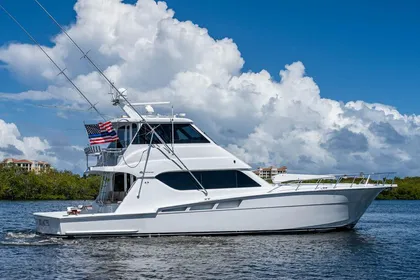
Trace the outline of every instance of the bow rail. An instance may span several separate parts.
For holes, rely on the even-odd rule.
[[[282,181],[281,178],[278,182],[274,182],[276,186],[281,186],[293,184],[293,185],[297,184],[295,191],[297,190],[303,185],[315,185],[315,190],[323,186],[331,187],[331,185],[334,190],[339,184],[351,184],[348,187],[352,188],[354,186],[367,186],[368,184],[377,186],[379,185],[392,187],[395,186],[395,182],[396,172],[362,173],[348,174],[340,174],[318,175],[296,174],[296,176],[293,174],[288,174],[289,176]]]

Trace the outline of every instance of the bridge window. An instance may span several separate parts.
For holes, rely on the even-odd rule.
[[[174,144],[191,143],[209,143],[210,141],[208,140],[190,124],[173,124],[174,138]],[[165,143],[171,143],[172,137],[172,124],[149,124],[154,130],[154,132],[160,136]],[[143,124],[137,134],[134,138],[132,144],[149,144],[151,139],[150,129],[147,125]],[[160,142],[155,134],[153,137],[153,144],[158,144]]]
[[[133,137],[137,132],[137,124],[133,123],[128,124],[119,126],[117,130],[118,140],[109,144],[108,148],[124,148],[128,147],[128,146],[133,138]]]
[[[204,188],[209,189],[243,188],[250,187],[260,187],[260,185],[241,171],[235,170],[219,170],[215,171],[193,171],[192,173],[203,186]],[[156,178],[170,187],[179,190],[191,190],[200,189],[200,187],[188,172],[184,171],[180,171],[178,172],[168,172],[157,175]]]

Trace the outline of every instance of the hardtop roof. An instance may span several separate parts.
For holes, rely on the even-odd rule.
[[[193,121],[191,119],[185,118],[181,118],[177,117],[173,118],[166,116],[159,117],[153,116],[155,117],[144,117],[147,122],[155,124],[156,123],[169,123],[173,120],[174,123],[191,123],[192,125]],[[128,118],[121,117],[123,118],[117,118],[110,121],[113,123],[144,123],[143,119],[137,118]]]

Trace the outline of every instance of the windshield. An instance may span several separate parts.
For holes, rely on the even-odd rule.
[[[173,140],[175,144],[192,143],[210,143],[210,141],[190,124],[178,124],[173,124]],[[151,124],[150,126],[154,129],[155,133],[159,135],[163,139],[165,143],[171,143],[172,137],[172,124]],[[150,144],[151,135],[149,127],[146,125],[142,125],[142,126],[137,134],[134,138],[132,144]],[[161,142],[155,136],[152,143],[157,144]]]

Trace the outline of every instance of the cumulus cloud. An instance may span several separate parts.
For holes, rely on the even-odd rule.
[[[8,144],[6,147],[0,147],[0,153],[2,153],[9,156],[22,156],[24,155],[22,151],[18,149],[13,145]]]
[[[130,99],[134,101],[151,101],[170,100],[178,111],[185,111],[215,140],[246,161],[254,165],[287,165],[290,170],[302,172],[331,172],[395,170],[405,174],[418,174],[420,170],[416,162],[420,161],[420,116],[400,114],[393,106],[356,101],[347,103],[322,98],[319,88],[313,79],[305,74],[305,65],[300,61],[292,62],[279,71],[280,82],[266,71],[254,72],[243,72],[244,59],[235,43],[227,38],[217,40],[211,37],[206,29],[188,21],[179,21],[165,3],[151,0],[142,0],[133,5],[123,3],[118,0],[79,0],[75,6],[77,21],[68,27],[68,33],[86,50],[92,49],[91,56],[117,85],[128,89]],[[2,93],[0,98],[43,100],[55,99],[72,106],[82,106],[83,101],[63,79],[56,77],[56,70],[33,45],[14,43],[0,48],[0,61],[6,64],[7,68],[23,79],[43,80],[49,84],[44,91],[31,91],[14,94]],[[53,46],[47,50],[68,72],[78,86],[105,112],[112,113],[108,95],[109,87],[97,73],[86,63],[79,62],[80,55],[63,33],[53,37]]]
[[[85,159],[82,147],[70,144],[63,138],[55,138],[50,141],[41,137],[35,136],[26,137],[21,135],[21,134],[15,123],[8,123],[1,119],[0,120],[0,159],[11,157],[19,159],[40,160],[46,161],[52,164],[54,168],[62,170],[72,170],[81,173],[85,170]]]
[[[47,140],[36,137],[22,137],[17,127],[14,123],[6,123],[4,120],[0,119],[0,158],[5,157],[17,157],[22,158],[42,160],[46,160],[52,163],[55,163],[57,159],[54,155],[48,153],[50,146]]]

